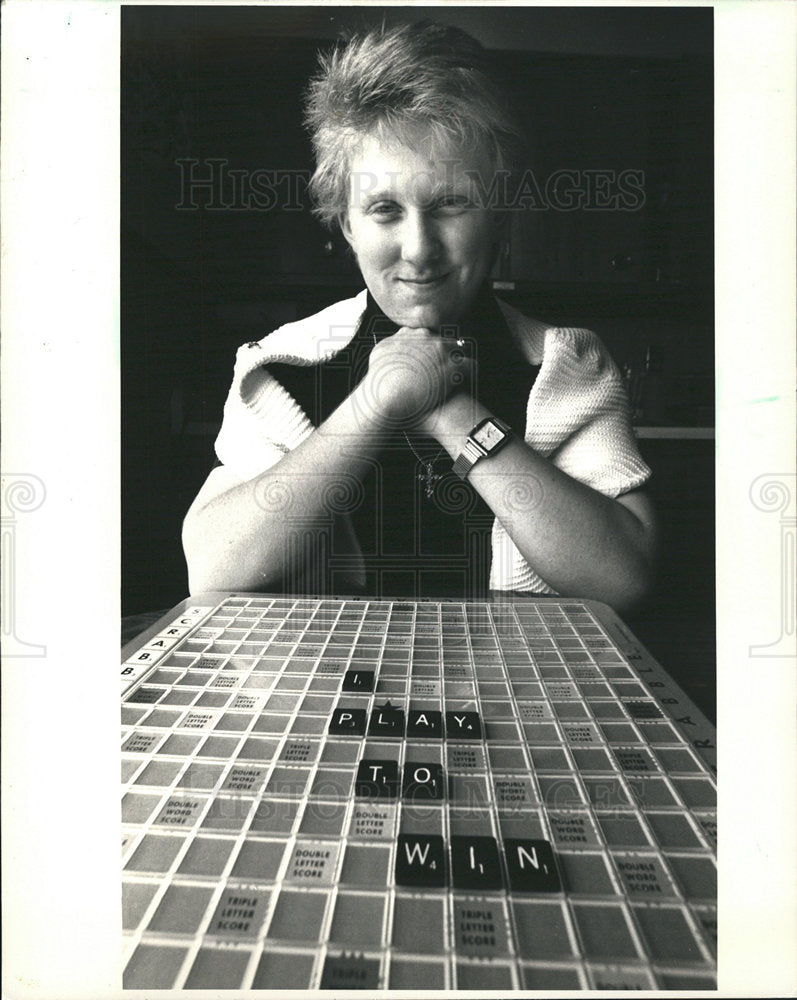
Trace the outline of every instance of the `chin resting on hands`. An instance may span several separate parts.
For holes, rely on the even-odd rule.
[[[474,362],[466,356],[455,340],[443,338],[426,328],[417,329],[402,327],[394,334],[377,343],[371,353],[366,381],[368,393],[376,409],[398,424],[416,425],[441,406],[452,393],[460,391],[472,382]]]

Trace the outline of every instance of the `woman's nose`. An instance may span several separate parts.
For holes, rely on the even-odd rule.
[[[417,268],[421,268],[432,262],[440,256],[441,250],[441,244],[434,220],[429,218],[426,213],[420,211],[408,213],[404,221],[401,234],[401,248],[402,258]]]

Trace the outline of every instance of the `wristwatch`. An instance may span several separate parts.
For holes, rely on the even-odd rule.
[[[453,470],[460,478],[465,479],[477,461],[483,458],[494,454],[502,448],[510,438],[512,434],[511,428],[494,417],[487,417],[477,424],[469,433],[465,446],[453,464]]]

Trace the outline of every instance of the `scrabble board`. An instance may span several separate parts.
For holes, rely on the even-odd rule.
[[[716,989],[716,748],[713,728],[607,606],[588,601],[497,596],[485,601],[380,600],[211,594],[187,600],[122,651],[122,882],[125,988],[443,990],[664,989]]]

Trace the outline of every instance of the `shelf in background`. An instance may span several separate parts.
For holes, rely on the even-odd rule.
[[[715,431],[713,427],[670,426],[635,426],[634,431],[637,438],[644,439],[667,439],[676,440],[680,439],[687,440],[713,440],[715,436]]]

